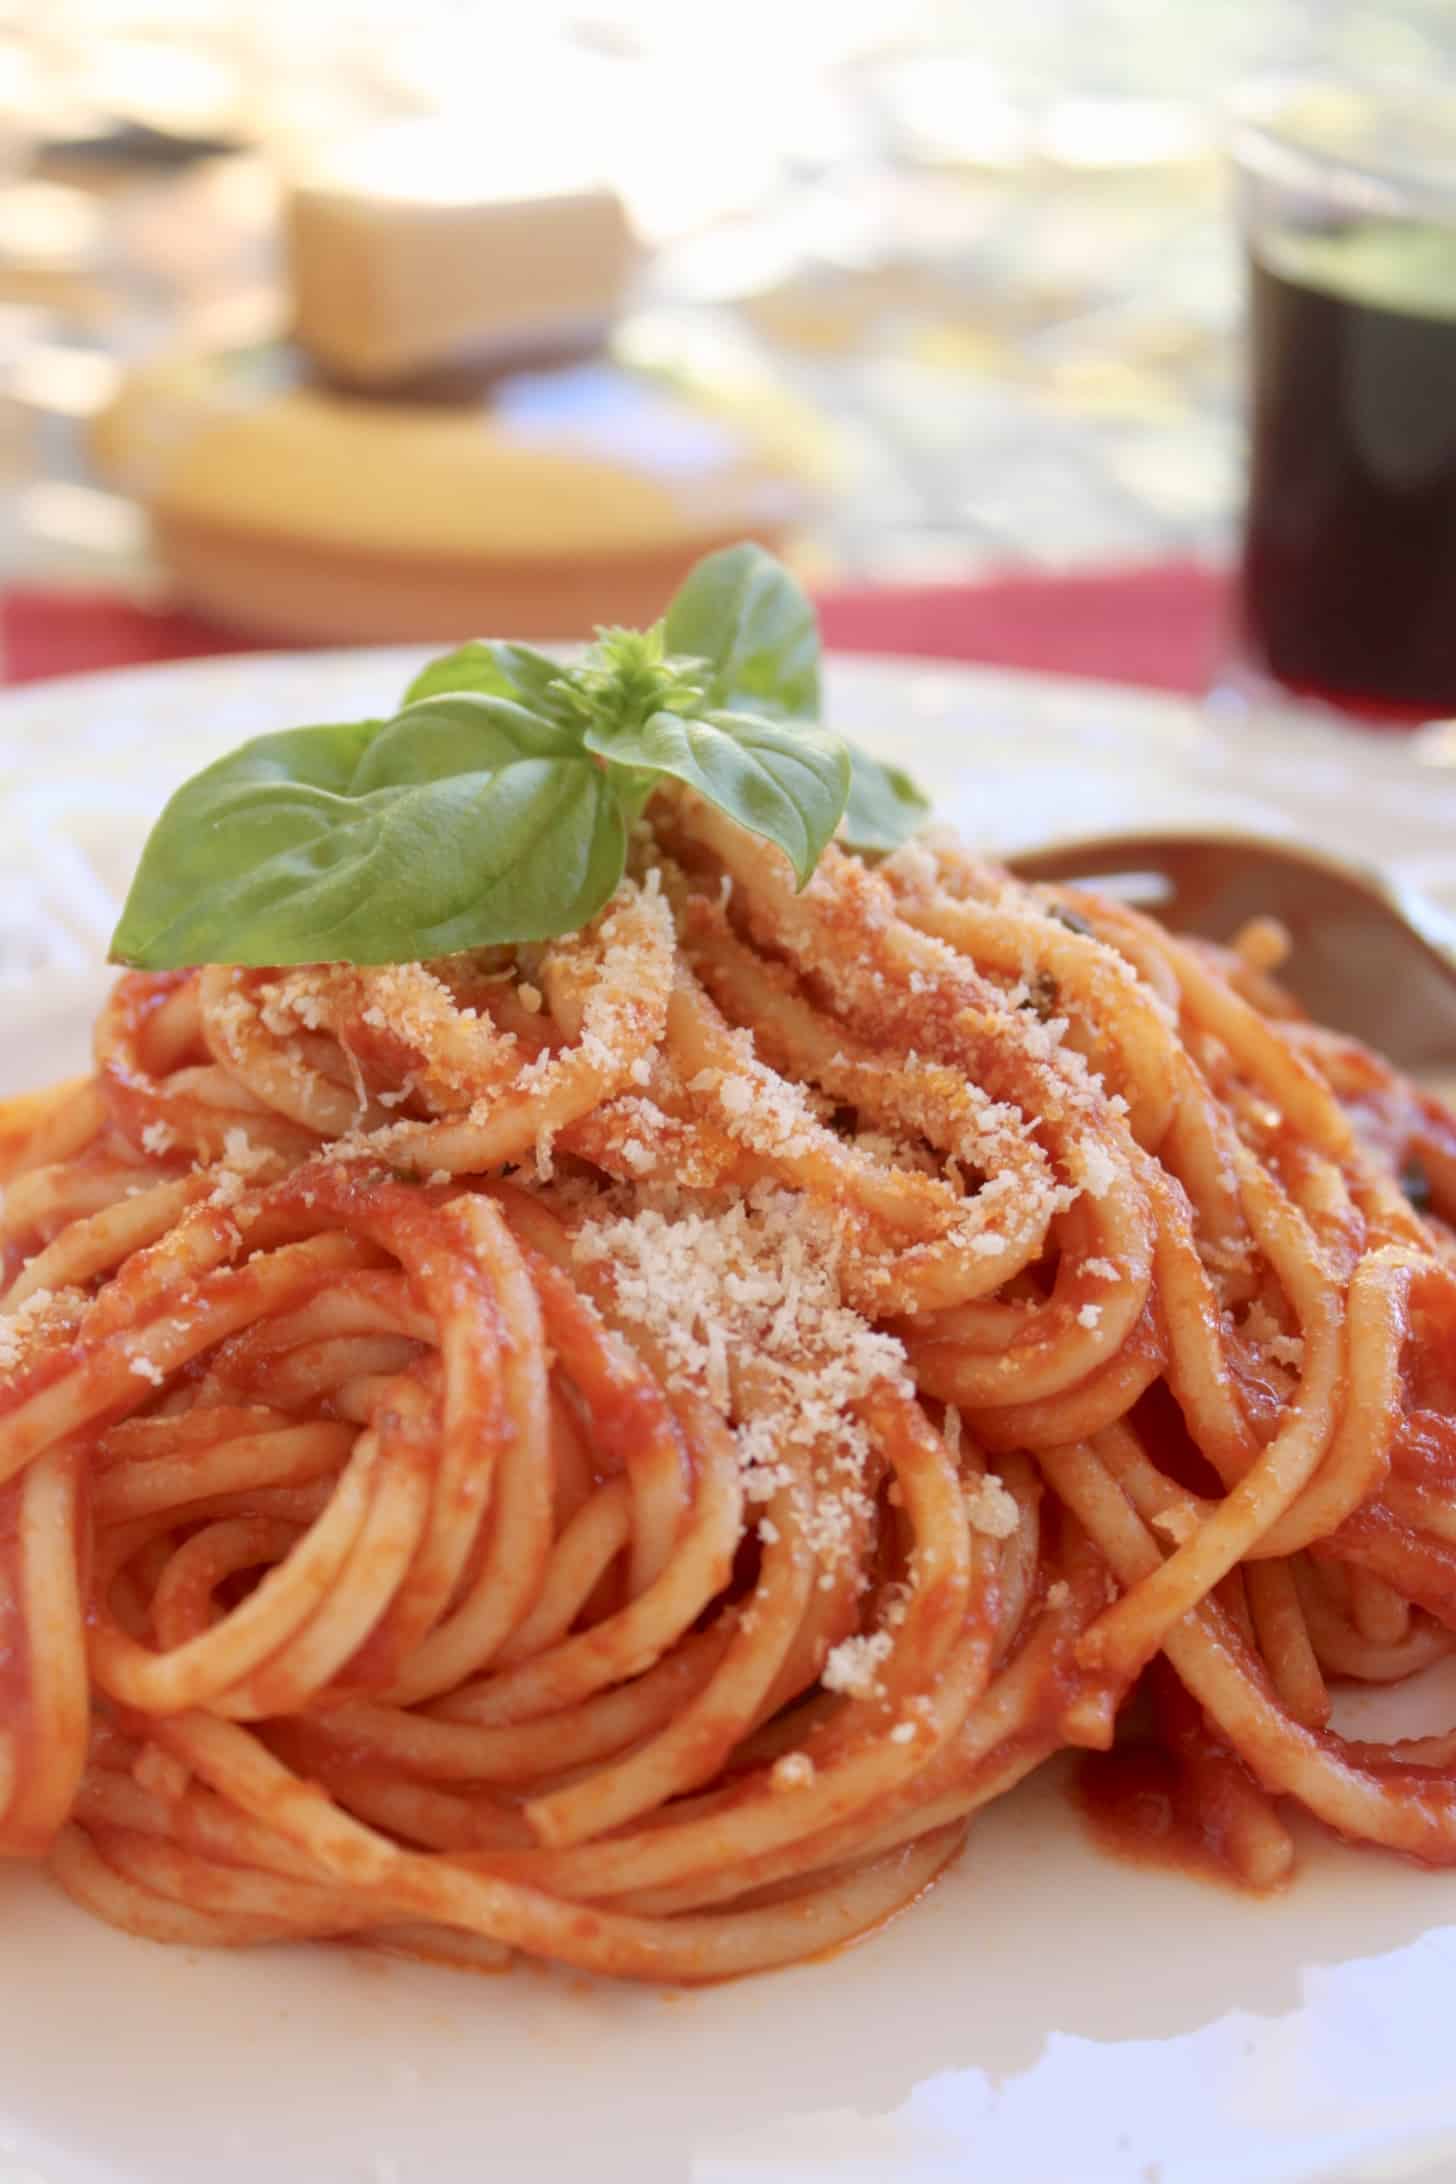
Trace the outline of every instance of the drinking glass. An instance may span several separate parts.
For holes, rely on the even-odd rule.
[[[1456,712],[1456,89],[1309,81],[1265,87],[1244,103],[1233,137],[1237,200],[1248,265],[1249,479],[1233,624],[1233,652],[1221,686],[1253,696],[1278,691],[1391,726]]]

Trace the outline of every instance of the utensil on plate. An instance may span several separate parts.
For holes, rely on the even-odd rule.
[[[1372,1045],[1411,1073],[1456,1073],[1456,923],[1429,901],[1379,872],[1306,847],[1229,832],[1134,834],[1058,842],[1007,860],[1022,879],[1088,884],[1150,910],[1171,929],[1226,942],[1252,917],[1273,917],[1288,929],[1293,948],[1278,976],[1311,1015]]]

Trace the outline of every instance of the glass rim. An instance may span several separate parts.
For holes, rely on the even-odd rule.
[[[1374,158],[1299,136],[1293,116],[1299,99],[1322,93],[1393,114],[1433,113],[1438,107],[1448,108],[1456,145],[1456,83],[1422,84],[1407,78],[1361,80],[1331,72],[1304,72],[1260,78],[1237,93],[1231,105],[1228,152],[1236,170],[1273,183],[1326,196],[1343,209],[1373,217],[1434,219],[1456,227],[1456,159],[1448,172],[1423,174],[1418,165]]]

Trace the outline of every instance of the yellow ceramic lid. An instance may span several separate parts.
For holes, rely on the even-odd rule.
[[[805,420],[803,465],[785,462],[782,432],[770,443],[728,413],[718,413],[606,358],[509,375],[478,400],[450,404],[368,398],[315,383],[295,350],[277,346],[158,360],[135,370],[95,427],[93,444],[100,466],[123,488],[166,515],[255,534],[402,555],[465,554],[503,562],[660,550],[703,536],[759,533],[799,521],[824,460],[818,429]]]

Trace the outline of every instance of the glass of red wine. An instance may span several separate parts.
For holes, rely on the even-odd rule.
[[[1279,693],[1393,727],[1456,714],[1456,95],[1428,87],[1370,90],[1326,82],[1268,88],[1246,106],[1235,133],[1234,158],[1249,272],[1250,457],[1247,505],[1236,591],[1233,657],[1219,687],[1250,699]]]

